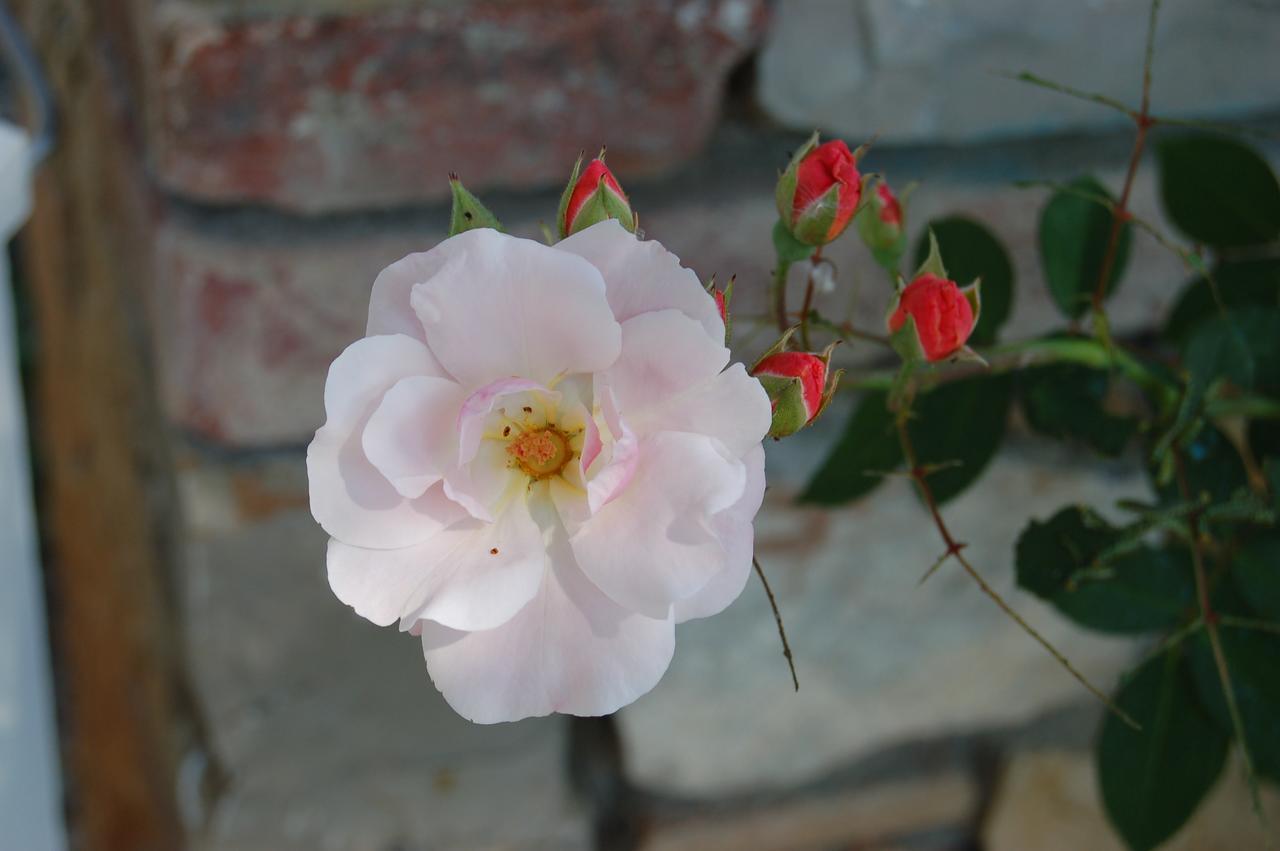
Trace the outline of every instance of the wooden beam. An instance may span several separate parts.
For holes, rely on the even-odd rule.
[[[149,275],[145,229],[147,195],[117,122],[110,82],[102,67],[100,31],[89,4],[72,0],[25,0],[18,11],[48,73],[60,110],[57,146],[37,177],[34,210],[21,244],[22,282],[34,321],[33,436],[37,451],[37,493],[51,601],[51,618],[69,817],[74,847],[94,851],[172,851],[186,845],[177,799],[177,765],[190,737],[192,711],[184,675],[173,579],[174,490],[146,352],[144,285]]]

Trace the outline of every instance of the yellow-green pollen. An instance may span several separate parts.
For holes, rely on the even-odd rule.
[[[559,474],[565,467],[573,456],[569,437],[555,427],[548,426],[540,429],[525,431],[510,441],[506,448],[507,452],[521,470],[534,479],[547,478]]]

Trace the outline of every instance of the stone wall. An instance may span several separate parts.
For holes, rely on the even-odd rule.
[[[1050,849],[1064,812],[1100,831],[1098,805],[1081,767],[1098,712],[1085,693],[962,576],[944,571],[918,590],[915,581],[940,550],[914,498],[900,485],[833,513],[794,506],[793,496],[838,430],[847,400],[804,438],[769,447],[771,487],[759,525],[759,549],[793,639],[802,689],[793,695],[761,589],[754,583],[723,617],[681,627],[674,666],[657,689],[604,726],[545,719],[494,728],[472,727],[451,714],[430,685],[415,642],[362,622],[330,595],[323,574],[324,536],[308,515],[302,452],[320,418],[325,367],[362,329],[370,284],[380,267],[445,235],[444,174],[455,169],[523,236],[552,216],[562,180],[579,149],[605,144],[650,237],[662,240],[703,276],[737,274],[738,354],[747,358],[770,341],[744,317],[763,312],[776,170],[810,126],[881,140],[865,163],[898,184],[922,179],[910,209],[913,240],[926,219],[960,210],[985,222],[1009,247],[1018,280],[1009,337],[1043,332],[1058,321],[1039,273],[1035,235],[1043,191],[1013,188],[1018,177],[1068,178],[1088,169],[1115,185],[1129,147],[1107,112],[985,74],[1025,66],[1125,98],[1137,90],[1145,3],[1117,0],[1089,4],[787,0],[475,0],[133,0],[126,14],[92,18],[104,50],[93,57],[119,85],[105,132],[126,146],[131,163],[117,175],[129,207],[146,210],[126,251],[143,271],[131,317],[145,330],[178,484],[182,529],[176,566],[190,666],[225,782],[210,783],[206,758],[193,751],[176,780],[188,832],[208,851],[269,849],[588,848],[963,848],[983,837],[992,849]],[[983,573],[1092,677],[1108,685],[1139,648],[1085,634],[1012,587],[1011,544],[1023,522],[1072,499],[1103,502],[1145,493],[1136,456],[1105,464],[1062,453],[1018,431],[1008,451],[948,513]],[[1276,124],[1280,12],[1265,3],[1171,0],[1159,44],[1157,108]],[[1186,272],[1155,242],[1135,238],[1128,275],[1111,312],[1120,333],[1148,328],[1167,310]],[[872,267],[850,239],[830,252],[847,285],[823,307],[880,322],[884,300]],[[1132,206],[1158,221],[1153,174],[1142,169]],[[1222,837],[1250,825],[1215,816],[1195,836]],[[1239,787],[1224,783],[1227,814],[1242,800]],[[855,346],[841,356],[865,365],[875,354]]]

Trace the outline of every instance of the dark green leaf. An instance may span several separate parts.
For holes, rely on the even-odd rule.
[[[1235,555],[1231,570],[1238,591],[1248,604],[1258,615],[1280,622],[1280,538],[1273,535],[1254,539],[1245,544]]]
[[[1221,773],[1227,754],[1227,737],[1212,723],[1198,703],[1182,657],[1175,651],[1157,656],[1136,670],[1120,689],[1115,701],[1143,727],[1136,731],[1108,712],[1095,747],[1102,798],[1108,817],[1132,851],[1150,851],[1172,836],[1189,818]]]
[[[1277,674],[1277,662],[1280,658],[1280,638],[1264,632],[1220,625],[1219,632],[1223,653],[1240,714],[1246,742],[1257,769],[1268,776],[1280,775],[1280,678]],[[1189,658],[1196,686],[1205,707],[1224,734],[1233,735],[1230,713],[1208,635],[1202,632],[1190,641]]]
[[[1108,561],[1103,575],[1097,579],[1086,577],[1055,596],[1052,602],[1060,612],[1081,625],[1104,632],[1131,633],[1167,629],[1177,626],[1194,604],[1194,581],[1189,558],[1184,550],[1165,550],[1143,547]]]
[[[1141,545],[1101,562],[1098,557],[1118,541],[1122,533],[1085,508],[1067,507],[1045,522],[1032,521],[1020,536],[1015,550],[1018,585],[1049,601],[1065,615],[1083,626],[1107,632],[1128,633],[1173,628],[1184,617],[1194,600],[1194,584],[1189,561],[1184,551],[1167,551]]]
[[[1273,308],[1256,308],[1247,312],[1237,312],[1215,317],[1198,325],[1190,334],[1183,351],[1183,362],[1188,372],[1187,388],[1180,407],[1174,429],[1179,432],[1199,413],[1206,396],[1219,382],[1226,381],[1241,390],[1258,389],[1265,391],[1275,390],[1280,380],[1280,310]]]
[[[1166,140],[1159,148],[1160,187],[1163,203],[1168,216],[1180,230],[1194,241],[1214,246],[1241,246],[1265,243],[1280,237],[1280,185],[1264,159],[1255,151],[1239,141],[1215,136],[1193,135]]]
[[[842,436],[800,497],[801,502],[829,505],[844,503],[860,497],[874,489],[883,478],[878,474],[894,470],[900,466],[902,458],[892,415],[887,409],[887,393],[872,392],[863,396],[850,418]]]
[[[1094,178],[1086,176],[1073,181],[1068,188],[1056,192],[1045,207],[1040,220],[1039,241],[1042,263],[1051,294],[1059,309],[1069,318],[1079,318],[1088,308],[1101,276],[1109,241],[1113,217],[1111,210],[1087,196],[1112,198],[1106,188]],[[1129,250],[1131,226],[1127,223],[1121,227],[1106,287],[1106,296],[1113,293],[1123,273]]]
[[[781,220],[774,225],[772,238],[778,262],[782,264],[790,264],[808,259],[814,251],[814,246],[806,245],[794,237]]]
[[[1037,432],[1056,439],[1081,441],[1103,455],[1113,456],[1120,455],[1137,427],[1133,419],[1114,415],[1107,411],[1104,404],[1111,379],[1106,371],[1070,364],[1058,364],[1029,368],[1019,374],[1022,406],[1029,424]]]
[[[978,478],[996,452],[1003,437],[1012,396],[1013,381],[1009,375],[984,375],[946,383],[917,398],[914,407],[915,415],[907,427],[919,461],[924,466],[947,465],[930,473],[928,480],[934,496],[940,504],[960,493]]]
[[[980,277],[982,307],[979,321],[970,339],[973,345],[988,345],[995,342],[998,330],[1010,315],[1013,297],[1014,271],[1007,253],[995,236],[984,226],[970,219],[956,216],[931,221],[917,243],[915,250],[915,266],[923,263],[929,252],[928,231],[932,230],[938,242],[941,255],[950,279],[963,287]]]
[[[1016,571],[1018,585],[1044,599],[1050,600],[1067,589],[1078,572],[1091,567],[1097,554],[1113,543],[1119,532],[1094,512],[1086,508],[1071,506],[1060,510],[1047,521],[1032,520],[1020,535],[1016,547]]]
[[[1269,259],[1225,262],[1218,265],[1213,274],[1223,304],[1226,308],[1277,307],[1280,303],[1280,260]],[[1218,310],[1209,281],[1202,277],[1193,280],[1185,286],[1172,311],[1163,332],[1168,339],[1181,344],[1194,328],[1203,322],[1218,316]]]
[[[1206,494],[1216,503],[1230,500],[1237,491],[1247,488],[1248,482],[1245,467],[1235,447],[1223,433],[1211,425],[1205,425],[1183,450],[1186,463],[1190,499],[1195,500]],[[1175,477],[1171,477],[1166,481],[1158,483],[1157,488],[1162,501],[1169,503],[1181,501],[1181,494]]]

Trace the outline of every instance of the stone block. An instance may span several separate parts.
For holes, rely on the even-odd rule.
[[[724,78],[757,39],[764,26],[764,0],[635,0],[538,2],[417,0],[308,4],[262,0],[160,0],[133,4],[133,26],[120,26],[139,106],[146,111],[145,142],[152,169],[165,189],[199,201],[260,203],[305,212],[384,207],[446,196],[445,174],[459,171],[473,189],[543,187],[563,183],[578,151],[608,144],[613,165],[638,176],[666,171],[701,149],[717,119]]]
[[[833,437],[816,428],[771,449],[767,467],[771,486],[756,524],[756,550],[773,587],[796,660],[800,689],[794,692],[762,586],[753,578],[741,598],[719,617],[680,626],[674,662],[659,687],[620,713],[634,775],[644,786],[691,795],[723,795],[751,788],[777,788],[805,781],[894,743],[1019,724],[1089,694],[1035,642],[1012,623],[955,563],[946,565],[922,586],[916,583],[945,548],[906,480],[890,479],[871,497],[836,511],[794,505],[794,489]],[[1082,463],[1078,455],[1043,442],[1012,440],[973,487],[943,510],[976,570],[1038,630],[1104,690],[1131,664],[1137,646],[1131,640],[1086,632],[1014,585],[1013,544],[1030,517],[1045,518],[1063,505],[1078,502],[1109,508],[1116,499],[1146,497],[1149,487],[1131,462]],[[832,426],[844,418],[835,410]]]
[[[187,526],[183,582],[191,664],[213,745],[230,779],[214,805],[199,847],[209,851],[370,851],[468,848],[572,850],[589,848],[588,814],[571,797],[565,777],[566,726],[562,717],[491,726],[472,725],[451,711],[430,682],[417,640],[362,620],[331,595],[324,576],[325,535],[306,511],[303,460],[297,453],[239,465],[208,464],[186,456],[179,479]]]
[[[863,4],[833,0],[781,0],[761,55],[757,93],[764,110],[784,125],[805,131],[816,127],[857,140],[878,136],[881,142],[956,142],[1094,128],[1126,121],[1118,112],[1000,77],[998,73],[1028,71],[1084,90],[1099,92],[1136,106],[1139,98],[1149,2],[1140,0],[1064,4],[1046,0],[992,0],[980,3],[952,3],[945,0],[869,0]],[[1230,119],[1279,107],[1280,60],[1273,46],[1280,38],[1280,12],[1273,6],[1240,0],[1172,0],[1163,4],[1156,41],[1152,106],[1157,114]]]
[[[983,832],[982,847],[994,851],[1125,851],[1125,845],[1109,825],[1102,808],[1092,756],[1086,753],[1052,750],[1021,753],[1010,761],[997,788]],[[1185,827],[1159,847],[1164,851],[1189,851],[1230,850],[1265,847],[1268,840],[1252,808],[1239,759],[1231,759],[1218,782]],[[1274,786],[1262,786],[1262,804],[1273,825],[1280,814],[1280,794]]]

